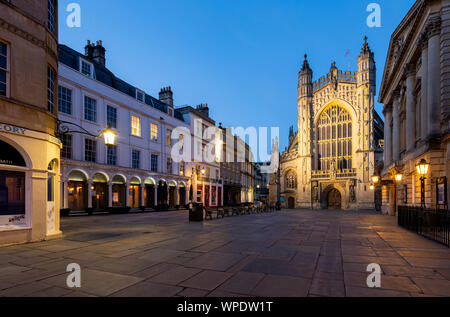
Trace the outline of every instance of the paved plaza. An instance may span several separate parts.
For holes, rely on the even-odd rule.
[[[187,212],[175,212],[62,218],[64,238],[60,240],[0,248],[0,296],[79,296],[220,297],[250,296],[254,297],[357,296],[450,296],[450,249],[409,232],[396,226],[396,219],[371,212],[287,210],[281,212],[234,217],[200,223],[188,223]],[[371,262],[380,264],[383,272],[381,289],[367,288],[367,267]],[[77,263],[81,266],[82,286],[75,290],[66,287],[67,267],[69,263]]]

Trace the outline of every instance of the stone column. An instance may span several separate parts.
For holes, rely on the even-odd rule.
[[[393,161],[395,162],[399,160],[400,160],[400,119],[399,115],[400,105],[400,90],[396,89],[393,93],[393,124],[392,139],[392,143]]]
[[[143,184],[141,184],[140,189],[140,205],[141,207],[145,207],[144,194],[145,189],[145,185]]]
[[[441,78],[441,108],[442,120],[450,122],[450,58],[450,4],[448,1],[442,3],[441,14],[442,19],[441,32]]]
[[[126,189],[125,191],[126,197],[125,196],[126,201],[126,207],[130,207],[130,183],[128,182],[127,181],[125,185]]]
[[[421,82],[421,137],[422,141],[426,140],[428,133],[428,103],[427,105],[428,99],[428,93],[427,95],[428,87],[428,40],[426,34],[423,34],[419,43],[422,48],[422,62],[421,71],[422,75]]]
[[[62,184],[63,188],[63,208],[66,209],[68,208],[68,195],[69,197],[68,188],[68,181],[64,181]]]
[[[392,114],[392,105],[388,105],[385,109],[385,123],[384,127],[385,135],[384,158],[385,164],[385,168],[386,168],[391,165],[392,161],[392,132],[391,128]]]
[[[428,121],[428,136],[440,135],[440,119],[441,115],[440,102],[440,85],[441,87],[440,78],[440,37],[441,21],[440,17],[431,17],[427,28],[429,37],[428,44],[428,85],[427,89]]]
[[[112,199],[113,185],[111,181],[108,184],[108,207],[112,207],[113,206]]]
[[[89,180],[88,183],[88,208],[92,208],[93,204],[92,206],[92,192],[93,194],[92,188],[93,184],[92,180]]]
[[[416,102],[414,94],[416,79],[415,77],[416,73],[416,65],[412,63],[405,66],[405,70],[406,82],[406,150],[409,151],[413,150],[415,148],[416,134]]]

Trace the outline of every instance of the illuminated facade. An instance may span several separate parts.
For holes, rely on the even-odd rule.
[[[383,121],[374,109],[374,99],[376,87],[376,71],[374,55],[365,39],[361,53],[358,59],[358,72],[340,71],[333,62],[329,73],[316,81],[312,81],[313,74],[306,57],[299,75],[298,94],[298,133],[291,128],[289,139],[289,148],[282,154],[279,179],[282,201],[287,208],[367,209],[374,209],[374,192],[370,189],[372,173],[382,157]]]

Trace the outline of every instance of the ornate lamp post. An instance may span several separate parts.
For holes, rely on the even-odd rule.
[[[89,136],[96,139],[103,137],[105,142],[106,146],[110,147],[115,145],[117,134],[113,129],[109,127],[102,131],[97,135],[91,133],[81,126],[75,123],[71,122],[58,120],[57,125],[57,136],[60,138],[68,134],[81,134]],[[76,127],[76,129],[72,129],[70,126]]]
[[[428,172],[429,168],[429,164],[424,160],[426,159],[422,159],[416,167],[419,175],[420,175],[421,187],[421,208],[425,208],[425,182],[426,176]]]

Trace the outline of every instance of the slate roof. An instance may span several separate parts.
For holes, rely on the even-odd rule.
[[[137,88],[124,81],[117,77],[109,70],[104,66],[65,45],[59,45],[59,62],[77,71],[80,69],[80,57],[85,60],[93,64],[95,71],[95,77],[94,79],[135,99],[136,97],[136,92]],[[167,114],[169,105],[168,105],[153,97],[145,93],[145,102],[147,105]],[[176,109],[174,109],[174,117],[179,120],[184,122],[182,113]]]

